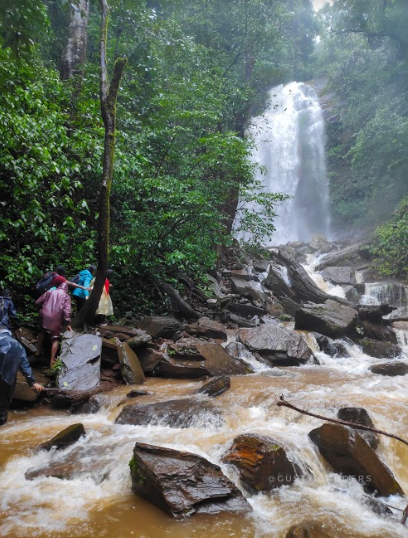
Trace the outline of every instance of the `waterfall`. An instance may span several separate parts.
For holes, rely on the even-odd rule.
[[[258,178],[261,182],[266,192],[279,192],[291,195],[290,199],[278,206],[275,224],[277,230],[272,238],[275,245],[297,240],[308,242],[314,234],[328,235],[329,225],[328,196],[329,192],[326,172],[324,147],[325,139],[323,115],[315,92],[312,87],[302,83],[293,82],[287,85],[275,87],[270,91],[268,108],[265,113],[253,119],[247,133],[254,140],[253,161],[259,163],[264,170],[259,172]]]

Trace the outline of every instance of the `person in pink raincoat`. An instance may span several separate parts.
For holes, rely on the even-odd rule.
[[[40,355],[43,344],[47,333],[50,335],[51,343],[50,367],[52,367],[55,361],[61,336],[63,324],[67,324],[66,330],[71,331],[71,298],[68,293],[68,282],[63,282],[55,289],[49,290],[39,297],[35,304],[41,307],[40,314],[42,326],[42,330],[38,337],[37,350],[36,356]]]

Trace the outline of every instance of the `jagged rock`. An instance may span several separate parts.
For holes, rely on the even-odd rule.
[[[130,338],[126,340],[127,345],[133,350],[137,349],[141,346],[147,344],[152,341],[152,337],[145,331],[139,329],[135,329],[136,333]]]
[[[111,383],[104,383],[92,389],[85,391],[66,390],[62,389],[56,392],[52,392],[52,397],[51,404],[54,409],[70,409],[71,412],[76,412],[94,396],[103,392],[108,392],[114,389],[115,385]]]
[[[230,377],[225,375],[219,376],[212,379],[196,391],[196,394],[205,394],[212,397],[216,397],[224,393],[230,388],[231,384]]]
[[[395,358],[402,354],[402,349],[397,345],[390,342],[381,341],[375,340],[368,338],[363,338],[357,342],[361,346],[364,353],[372,357],[379,358]]]
[[[235,438],[231,448],[225,456],[221,459],[225,463],[234,465],[238,471],[242,484],[249,493],[254,494],[271,490],[286,485],[292,484],[296,478],[301,475],[300,467],[289,460],[285,450],[270,437],[253,434],[244,434]]]
[[[347,335],[352,333],[358,317],[357,311],[353,308],[341,304],[335,301],[329,300],[323,304],[305,303],[303,307],[297,310],[295,318],[295,329],[302,330],[306,330],[318,332],[332,338],[336,338]]]
[[[238,513],[246,513],[251,511],[250,505],[231,481],[224,476],[219,466],[213,464],[202,457],[194,454],[140,443],[136,443],[133,454],[133,458],[129,464],[131,472],[133,492],[157,506],[174,517],[181,518],[197,513],[215,514],[224,511]]]
[[[252,277],[249,272],[247,268],[244,268],[240,269],[231,269],[230,272],[230,276],[236,278],[248,281],[252,280]]]
[[[78,423],[70,426],[66,428],[59,433],[50,440],[38,446],[38,450],[43,450],[48,451],[54,448],[57,450],[63,449],[73,444],[81,437],[86,435],[85,429],[82,423]]]
[[[66,333],[72,336],[63,339],[60,357],[62,363],[62,367],[59,371],[56,380],[56,386],[67,390],[84,391],[90,390],[100,384],[100,368],[101,358],[102,340],[100,336],[88,334],[75,335],[72,333]]]
[[[119,358],[121,369],[122,376],[127,384],[140,384],[144,383],[145,379],[144,373],[138,358],[135,352],[125,342],[120,345],[118,350]]]
[[[396,344],[397,342],[397,338],[395,332],[389,327],[379,323],[375,323],[367,320],[359,321],[359,325],[362,329],[365,337],[376,340],[390,342]]]
[[[171,317],[147,317],[136,323],[138,328],[146,332],[154,338],[170,338],[180,329],[181,325],[175,318]]]
[[[338,285],[350,285],[352,282],[352,277],[353,273],[351,267],[328,267],[321,272],[324,279]]]
[[[396,361],[391,362],[387,362],[374,365],[369,368],[371,372],[376,374],[388,376],[405,376],[408,372],[408,365],[402,362]]]
[[[296,366],[307,363],[313,355],[302,336],[294,331],[290,331],[278,325],[265,324],[253,329],[241,329],[239,332],[239,340],[250,350],[257,353],[262,361],[272,366]]]
[[[187,428],[197,424],[204,425],[210,424],[214,426],[221,426],[223,423],[222,411],[211,402],[189,398],[184,399],[178,399],[155,403],[143,404],[136,403],[128,405],[122,409],[115,421],[116,424],[147,425],[165,425],[178,428]]]
[[[263,281],[263,285],[270,289],[283,305],[287,313],[294,316],[299,306],[305,302],[320,303],[324,303],[329,300],[335,301],[341,304],[349,305],[346,300],[329,295],[319,288],[301,265],[286,257],[280,250],[279,252],[271,252],[272,260],[267,278]]]
[[[261,317],[266,314],[265,308],[257,307],[251,304],[231,303],[233,304],[228,305],[228,309],[231,313],[235,314],[241,318],[251,318],[255,316]]]
[[[319,349],[328,355],[334,358],[347,358],[351,356],[346,347],[344,343],[340,342],[334,341],[326,336],[319,333],[313,333],[319,346]]]
[[[346,407],[338,409],[337,416],[341,421],[342,420],[359,424],[369,427],[374,428],[374,424],[370,416],[367,411],[363,408],[357,407]],[[378,447],[378,443],[379,443],[377,434],[375,432],[360,430],[356,430],[362,438],[363,437],[370,447],[375,451]]]
[[[309,436],[319,450],[324,459],[333,467],[334,471],[345,476],[355,477],[367,490],[382,496],[387,496],[395,494],[404,495],[403,491],[391,472],[379,458],[374,451],[358,433],[351,428],[336,424],[323,424],[322,426],[311,431]]]
[[[263,304],[266,300],[266,296],[262,289],[261,285],[259,283],[252,280],[250,281],[246,281],[240,278],[235,277],[231,277],[231,281],[233,292],[241,296],[248,297],[261,304]]]
[[[187,333],[197,337],[205,337],[217,340],[226,341],[227,337],[224,326],[222,324],[212,320],[206,317],[202,317],[194,323],[187,326],[186,331]]]

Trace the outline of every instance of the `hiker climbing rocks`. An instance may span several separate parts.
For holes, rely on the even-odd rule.
[[[9,408],[12,398],[15,386],[18,370],[20,370],[25,377],[29,385],[37,392],[44,390],[44,387],[40,384],[36,383],[23,346],[13,338],[9,329],[4,325],[0,323],[0,426],[6,423]]]
[[[114,315],[112,300],[110,294],[110,290],[111,284],[109,278],[113,273],[113,269],[108,269],[106,272],[106,277],[104,285],[97,309],[95,314],[99,317],[99,323],[106,323],[106,317]],[[95,278],[91,282],[91,289],[94,286]]]
[[[76,302],[78,312],[82,308],[89,296],[89,288],[94,275],[96,271],[96,267],[94,265],[90,265],[87,269],[80,271],[80,279],[78,283],[79,284],[72,294]]]
[[[37,294],[40,296],[44,293],[49,290],[57,287],[64,282],[67,282],[69,287],[73,288],[77,288],[82,290],[89,291],[89,288],[85,287],[78,282],[74,282],[70,281],[66,278],[66,269],[62,266],[59,265],[54,268],[54,271],[46,271],[40,280],[37,282],[36,287]]]
[[[11,320],[17,329],[20,325],[17,315],[16,309],[12,300],[12,295],[9,289],[5,289],[0,292],[0,323],[10,329],[10,322]]]
[[[38,338],[36,357],[40,355],[45,338],[48,332],[51,339],[51,345],[50,368],[54,364],[62,331],[63,323],[67,324],[66,330],[72,331],[70,324],[71,320],[71,299],[68,293],[68,283],[65,281],[60,284],[56,290],[50,290],[46,292],[36,301],[36,305],[42,307],[40,313],[42,330]]]

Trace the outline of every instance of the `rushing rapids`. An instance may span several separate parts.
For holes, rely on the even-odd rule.
[[[377,428],[404,436],[408,412],[408,400],[405,377],[378,376],[367,371],[367,367],[378,360],[363,354],[357,346],[346,343],[350,358],[331,358],[318,350],[312,335],[307,335],[307,339],[321,365],[270,369],[247,355],[247,359],[256,371],[251,375],[233,377],[230,390],[216,399],[223,409],[225,424],[217,425],[202,417],[187,429],[173,428],[166,425],[133,426],[113,424],[128,387],[119,388],[104,396],[102,409],[97,414],[74,416],[42,408],[26,412],[12,411],[9,423],[1,429],[0,460],[0,535],[6,537],[34,536],[39,538],[113,536],[121,538],[206,536],[248,538],[284,537],[290,525],[312,520],[321,524],[332,537],[408,537],[408,529],[398,522],[407,499],[395,496],[384,501],[394,507],[393,514],[387,518],[373,513],[361,484],[356,480],[332,473],[308,437],[309,431],[321,425],[321,421],[275,405],[281,394],[298,406],[314,412],[335,417],[338,407],[355,406],[367,408]],[[220,465],[226,475],[240,487],[238,478],[232,467],[221,463],[221,459],[235,437],[242,433],[256,433],[270,436],[289,451],[306,473],[292,485],[276,489],[270,494],[248,496],[254,513],[246,516],[219,515],[213,516],[196,516],[177,522],[131,492],[129,462],[136,441],[179,449],[199,454]],[[151,394],[143,397],[143,403],[190,396],[203,381],[159,380],[151,377],[144,386]],[[404,489],[408,492],[407,447],[396,441],[382,436],[378,452]],[[74,422],[83,422],[88,435],[61,452],[36,452],[31,449]],[[26,471],[60,460],[76,469],[67,481],[53,477],[25,478]]]

